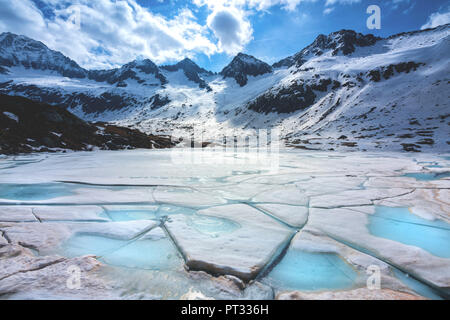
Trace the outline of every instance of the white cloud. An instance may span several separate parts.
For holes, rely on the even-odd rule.
[[[422,31],[423,29],[434,28],[440,25],[442,25],[450,23],[450,10],[446,11],[448,12],[441,13],[437,12],[430,15],[426,24],[425,24],[421,27]]]
[[[218,50],[230,54],[235,54],[244,49],[245,45],[249,43],[252,39],[253,29],[248,17],[258,11],[267,11],[274,6],[280,6],[285,10],[290,11],[294,11],[301,2],[315,2],[318,0],[192,0],[197,7],[206,6],[210,12],[207,21],[207,25],[218,40]]]
[[[337,4],[352,4],[361,2],[361,0],[326,0],[325,6],[329,6]]]
[[[323,12],[324,15],[327,15],[333,12],[334,11],[334,7],[327,7],[329,8],[325,8]]]
[[[223,7],[246,8],[261,11],[265,11],[274,6],[280,6],[284,9],[288,11],[294,11],[301,2],[315,2],[319,0],[193,0],[193,3],[199,6],[207,6],[212,9],[219,7]]]
[[[212,13],[208,16],[207,23],[208,27],[212,30],[214,34],[219,41],[218,45],[219,49],[229,54],[235,54],[242,50],[245,45],[251,40],[253,32],[249,21],[245,17],[243,12],[233,7],[216,7]]]
[[[123,64],[132,60],[139,56],[147,57],[159,64],[168,60],[176,60],[200,52],[210,55],[218,51],[218,46],[208,39],[208,28],[199,24],[190,10],[184,9],[171,19],[158,15],[153,14],[132,0],[117,1],[113,0],[77,0],[77,9],[80,13],[80,30],[67,21],[73,12],[70,2],[63,0],[43,0],[54,13],[54,17],[46,18],[30,0],[3,0],[0,9],[0,32],[7,31],[25,35],[43,42],[53,49],[60,51],[87,68],[106,68]]]

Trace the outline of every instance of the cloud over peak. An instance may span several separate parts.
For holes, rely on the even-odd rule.
[[[430,28],[434,28],[438,26],[450,23],[450,7],[448,7],[446,12],[436,12],[430,15],[426,24],[424,24],[421,28],[422,30]]]
[[[79,0],[72,4],[68,1],[40,0],[40,4],[45,4],[46,14],[44,14],[32,0],[4,0],[0,12],[0,31],[8,31],[25,35],[44,42],[51,48],[62,52],[87,68],[106,68],[116,66],[130,61],[139,55],[147,57],[158,63],[199,52],[209,55],[215,53],[218,49],[215,43],[208,38],[208,31],[206,27],[199,24],[190,10],[182,9],[175,16],[170,19],[152,13],[133,0],[120,1],[108,0]]]
[[[218,49],[230,54],[235,54],[241,51],[246,44],[251,40],[253,30],[249,22],[245,17],[242,12],[232,7],[218,7],[208,16],[207,23],[208,27],[212,30],[215,36],[218,40]]]

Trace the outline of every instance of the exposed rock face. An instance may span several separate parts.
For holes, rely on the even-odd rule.
[[[326,40],[322,42],[326,49],[333,49],[333,55],[337,55],[340,52],[345,55],[349,55],[355,51],[355,47],[365,47],[374,45],[377,41],[382,39],[371,34],[365,35],[356,32],[352,30],[343,30],[336,32],[329,35]]]
[[[340,30],[340,31],[332,33],[327,36],[322,34],[317,37],[314,42],[293,56],[284,59],[272,65],[276,68],[283,67],[290,67],[296,64],[299,68],[304,63],[309,56],[320,56],[327,50],[332,50],[332,55],[335,56],[341,53],[344,55],[351,55],[356,49],[356,47],[365,47],[374,45],[377,41],[382,39],[371,34],[365,35],[356,32],[352,30]]]
[[[208,75],[212,75],[213,73],[204,69],[199,67],[196,63],[191,60],[187,58],[174,65],[169,65],[160,67],[163,69],[171,72],[175,72],[179,70],[183,70],[186,77],[193,82],[198,83],[200,88],[210,91],[212,90],[206,82],[201,76]]]
[[[170,139],[147,135],[135,130],[100,123],[93,125],[83,121],[64,109],[44,104],[39,104],[25,98],[0,95],[0,153],[8,154],[15,153],[24,153],[36,151],[47,152],[52,150],[91,150],[95,147],[113,150],[128,148],[163,148],[172,146]]]
[[[256,76],[261,75],[272,72],[272,67],[263,61],[259,60],[252,56],[241,53],[239,53],[233,60],[230,64],[223,69],[220,74],[225,78],[234,78],[238,84],[242,87],[246,85],[248,81],[248,76]]]
[[[167,83],[167,80],[156,65],[152,61],[148,59],[142,60],[136,60],[125,65],[118,69],[107,70],[91,71],[88,72],[90,79],[101,82],[106,82],[110,84],[114,84],[119,87],[124,87],[128,86],[123,81],[130,80],[135,80],[138,84],[153,85],[163,85]],[[160,82],[156,84],[148,81],[150,79],[146,79],[145,75],[153,75]]]
[[[277,90],[270,91],[260,96],[253,101],[249,103],[248,108],[254,111],[267,114],[271,112],[284,113],[290,113],[308,108],[315,103],[316,95],[313,91],[312,87],[302,83],[296,83],[288,87],[282,87]]]
[[[162,107],[166,105],[171,102],[169,98],[166,96],[162,96],[158,94],[154,96],[152,102],[152,110],[161,108]]]
[[[36,102],[41,102],[53,105],[59,105],[64,106],[70,109],[80,107],[83,112],[87,114],[119,110],[137,104],[138,102],[145,103],[149,103],[153,100],[151,97],[143,100],[139,100],[135,97],[124,92],[110,91],[106,91],[97,95],[92,95],[86,92],[80,92],[66,93],[50,87],[44,88],[35,85],[17,84],[10,82],[0,83],[0,91],[5,92],[11,92],[16,95],[25,97]]]
[[[383,79],[387,80],[394,76],[396,71],[396,73],[410,73],[411,71],[415,71],[420,67],[425,65],[425,63],[418,63],[411,61],[408,62],[395,64],[392,64],[385,67],[381,67],[377,69],[372,70],[368,72],[368,76],[371,81],[378,82]]]
[[[272,67],[275,68],[290,67],[294,65],[295,63],[295,59],[294,61],[293,57],[287,57],[273,64]]]

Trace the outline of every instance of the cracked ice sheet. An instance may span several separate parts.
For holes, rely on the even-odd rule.
[[[42,222],[49,221],[83,221],[102,222],[106,222],[110,221],[106,218],[104,211],[101,207],[97,206],[41,206],[33,208],[33,212]]]
[[[0,206],[0,221],[5,222],[38,222],[38,221],[35,217],[32,212],[32,207],[28,207],[8,206]]]
[[[280,165],[290,165],[299,169],[304,172],[332,175],[346,175],[350,173],[359,176],[363,176],[367,172],[371,176],[376,176],[397,175],[399,170],[407,172],[411,170],[416,171],[422,168],[414,162],[413,159],[401,154],[389,153],[363,153],[355,152],[350,154],[340,153],[329,153],[323,152],[319,153],[293,152],[287,152],[281,155],[280,160]],[[432,154],[429,158],[435,158]]]
[[[361,212],[357,212],[353,210],[339,208],[333,209],[325,209],[311,208],[308,225],[321,231],[333,238],[354,245],[359,248],[363,248],[372,252],[378,256],[381,260],[389,262],[409,273],[438,287],[447,288],[450,286],[450,259],[441,258],[433,255],[423,249],[387,239],[373,236],[368,229],[369,220],[368,215]]]
[[[211,188],[204,188],[200,189],[206,192],[217,194],[221,196],[222,198],[230,200],[239,201],[248,201],[255,196],[260,193],[273,189],[273,186],[269,184],[260,184],[246,183],[242,182],[242,183],[225,186],[219,186]]]
[[[5,278],[10,276],[18,272],[23,272],[43,268],[49,265],[54,263],[61,262],[64,258],[57,256],[53,256],[37,257],[28,249],[22,247],[18,245],[8,245],[0,248],[0,255],[3,259],[0,259],[0,281]],[[14,263],[11,263],[12,258],[14,258]]]
[[[37,299],[41,300],[48,299],[85,299],[89,300],[96,299],[121,299],[111,288],[108,284],[97,272],[102,266],[95,258],[87,256],[71,259],[65,259],[57,256],[41,257],[36,257],[28,250],[20,247],[8,246],[11,248],[6,248],[10,254],[3,258],[1,263],[6,264],[11,266],[8,276],[0,281],[0,295],[5,298],[10,299]],[[81,273],[82,279],[82,284],[79,290],[74,290],[67,287],[68,270],[74,267],[78,267]]]
[[[304,206],[308,205],[309,200],[307,196],[294,186],[289,186],[285,187],[279,186],[274,186],[271,190],[263,192],[259,194],[252,199],[252,202],[259,203],[276,203],[292,205]]]
[[[40,255],[47,254],[51,254],[62,251],[62,245],[74,235],[81,233],[121,240],[130,240],[145,232],[150,230],[158,225],[155,221],[128,221],[126,222],[83,223],[53,223],[11,224],[0,228],[7,236],[13,244],[18,244],[38,251]]]
[[[189,223],[187,216],[172,216],[166,225],[169,232],[185,256],[187,267],[196,270],[203,270],[215,274],[230,274],[245,280],[252,280],[273,257],[292,235],[293,231],[253,208],[242,204],[233,204],[205,209],[198,212],[200,215],[232,220],[240,225],[238,229],[218,237],[212,237],[197,230]]]
[[[433,180],[429,181],[419,181],[413,178],[409,177],[403,177],[371,177],[364,185],[365,187],[376,188],[385,188],[388,186],[392,188],[407,188],[430,189],[444,189],[442,188],[450,189],[450,180],[440,179]]]
[[[413,189],[405,189],[393,188],[391,189],[373,189],[351,190],[344,191],[333,194],[327,194],[311,197],[310,207],[315,208],[331,208],[372,205],[375,200],[380,200],[388,198],[393,198],[413,192]]]
[[[213,193],[200,192],[189,188],[179,188],[161,187],[157,187],[153,192],[153,197],[157,203],[163,203],[175,205],[179,206],[194,207],[206,207],[219,205],[226,204],[226,200],[214,195]]]
[[[292,241],[288,252],[304,252],[320,254],[335,254],[342,259],[354,269],[357,274],[352,287],[357,288],[366,286],[367,276],[366,272],[369,267],[375,265],[380,268],[382,289],[386,289],[399,290],[413,293],[410,289],[400,282],[399,280],[392,276],[392,268],[386,263],[378,259],[347,246],[332,239],[316,229],[306,226],[302,231],[297,234]],[[276,288],[276,295],[282,294],[287,289],[274,282],[271,278],[270,272],[262,281],[263,283],[270,284]]]
[[[301,228],[307,222],[308,216],[308,207],[286,205],[278,204],[267,204],[256,204],[255,207],[263,210],[281,220],[289,225],[297,228]]]
[[[129,185],[183,185],[195,183],[192,177],[197,178],[200,185],[210,185],[216,178],[231,177],[235,171],[247,172],[255,170],[255,164],[215,163],[227,153],[208,151],[211,156],[204,163],[177,163],[173,158],[172,152],[179,152],[176,150],[132,150],[115,152],[109,151],[87,152],[81,152],[66,154],[57,154],[44,158],[39,162],[31,163],[17,167],[3,169],[0,179],[0,183],[42,183],[52,181],[80,182],[93,184],[112,185],[124,184]]]
[[[375,201],[375,204],[382,206],[395,207],[408,207],[412,213],[426,220],[432,220],[441,219],[450,224],[450,190],[448,189],[435,190],[431,189],[418,189],[406,195],[383,200]]]
[[[22,200],[0,199],[0,202],[7,204],[19,204],[28,205],[37,204],[41,205],[50,204],[70,204],[93,205],[125,203],[154,203],[152,195],[152,188],[145,188],[141,187],[137,188],[129,187],[131,188],[114,188],[108,189],[107,187],[85,188],[81,186],[75,188],[71,191],[73,194],[65,196],[61,196],[44,200]],[[34,185],[30,185],[31,188]]]
[[[21,165],[3,168],[0,183],[42,183],[52,181],[67,181],[109,185],[119,184],[136,185],[184,185],[189,184],[201,186],[221,185],[215,179],[224,178],[223,182],[238,182],[249,177],[259,178],[268,168],[258,168],[258,164],[219,163],[226,153],[210,151],[205,151],[205,161],[201,163],[178,163],[173,160],[172,150],[133,150],[116,152],[107,151],[87,152],[81,152],[66,154],[43,155],[37,162],[32,156],[22,157],[21,161],[14,161],[15,158],[7,158],[9,163]],[[279,174],[294,174],[294,179],[302,179],[302,175],[347,175],[350,171],[353,175],[362,176],[367,172],[371,176],[397,175],[399,171],[404,172],[420,171],[422,167],[418,165],[411,159],[402,155],[388,157],[383,154],[361,154],[357,153],[336,155],[325,153],[309,153],[293,151],[280,151],[280,167]],[[241,172],[246,174],[235,176],[233,172]],[[25,162],[28,158],[34,161]]]

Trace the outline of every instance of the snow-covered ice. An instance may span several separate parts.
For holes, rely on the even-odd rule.
[[[194,297],[222,299],[351,298],[358,293],[365,297],[392,299],[449,298],[450,258],[449,250],[450,224],[449,179],[445,174],[450,166],[449,155],[423,154],[417,157],[394,153],[333,153],[280,150],[278,170],[269,170],[258,163],[217,161],[231,155],[220,151],[206,149],[201,151],[203,161],[174,161],[173,155],[181,150],[150,150],[35,155],[0,158],[0,295],[12,298],[74,298],[89,299],[97,296],[114,299],[188,299]],[[82,290],[75,292],[66,289],[67,270],[72,264],[83,271]],[[381,289],[375,293],[366,289],[367,269],[375,265],[381,270]],[[411,174],[429,174],[430,169],[440,173],[429,179],[414,178]]]

